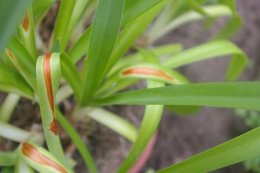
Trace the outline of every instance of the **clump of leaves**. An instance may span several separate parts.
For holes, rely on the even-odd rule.
[[[58,122],[74,143],[86,164],[90,172],[98,172],[90,152],[77,132],[57,105],[72,95],[75,100],[76,108],[72,114],[76,122],[88,117],[108,127],[134,144],[128,155],[118,168],[117,173],[123,173],[133,171],[137,172],[143,164],[148,158],[165,105],[170,106],[179,106],[186,110],[201,106],[236,108],[259,111],[260,97],[259,82],[238,82],[200,83],[190,84],[187,78],[175,69],[179,67],[207,59],[231,55],[231,59],[226,75],[226,80],[235,80],[241,73],[247,65],[247,58],[243,51],[225,38],[235,31],[241,23],[240,17],[236,11],[235,2],[230,0],[209,1],[203,0],[109,0],[61,0],[51,39],[46,43],[41,40],[38,30],[42,20],[49,8],[53,6],[56,0],[35,1],[25,0],[18,3],[12,0],[0,2],[0,13],[5,17],[1,20],[0,41],[1,56],[0,69],[0,90],[9,94],[1,106],[0,121],[1,125],[0,136],[21,144],[14,152],[0,152],[0,166],[4,167],[4,172],[32,172],[36,170],[42,172],[74,172],[70,159],[66,158],[60,142]],[[207,172],[249,159],[260,154],[259,141],[260,128],[251,131],[182,162],[157,171],[161,173],[174,172]],[[175,43],[156,47],[153,43],[174,29],[188,22],[205,18],[210,23],[220,16],[230,16],[229,24],[221,30],[215,39],[187,50],[183,50],[181,45]],[[39,133],[26,131],[18,128],[9,123],[13,110],[21,97],[27,98],[40,106],[44,138]],[[119,116],[104,109],[105,105],[145,105],[145,110],[140,129]],[[146,88],[130,91],[124,91],[130,86],[141,80],[146,80]],[[93,21],[86,29],[84,24],[91,19]],[[42,148],[43,138],[47,145],[47,150]],[[78,68],[79,61],[83,63],[82,68]],[[127,51],[134,47],[134,52]],[[20,16],[24,16],[20,23]]]

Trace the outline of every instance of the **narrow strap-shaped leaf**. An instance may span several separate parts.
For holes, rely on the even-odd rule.
[[[172,20],[168,21],[162,21],[163,25],[162,26],[160,21],[156,22],[155,29],[151,28],[150,32],[148,34],[148,39],[149,37],[148,43],[151,44],[157,40],[171,31],[177,28],[186,23],[198,20],[205,18],[204,16],[195,11],[187,11],[186,13],[176,16],[176,18],[172,18]],[[232,15],[232,11],[227,6],[223,5],[209,5],[211,6],[207,6],[203,7],[203,9],[207,14],[208,17],[215,18],[223,16],[230,16]],[[186,6],[188,6],[184,3],[188,1],[177,0],[180,6],[179,8],[182,8]],[[174,9],[170,8],[170,12]],[[159,20],[165,20],[163,18]],[[172,15],[176,15],[175,13]]]
[[[135,78],[150,78],[161,80],[168,83],[172,83],[174,82],[174,78],[168,73],[156,68],[150,66],[138,65],[137,66],[133,66],[123,69],[120,74],[121,74],[121,76],[126,78],[130,77]]]
[[[131,149],[129,154],[118,169],[117,173],[123,173],[128,172],[138,159],[139,157],[143,152],[150,140],[154,134],[159,124],[162,115],[163,109],[164,106],[160,105],[147,105],[145,111],[144,116],[139,133],[136,140]],[[149,87],[160,87],[165,85],[159,82],[149,81],[148,86]]]
[[[259,91],[260,83],[258,82],[236,82],[232,83],[207,83],[187,84],[157,88],[149,89],[144,89],[140,90],[121,93],[113,96],[102,99],[96,101],[95,104],[102,105],[126,105],[124,104],[133,105],[160,104],[167,105],[190,105],[219,107],[232,108],[240,108],[256,110],[260,110],[260,89]]]
[[[30,4],[31,0],[15,1],[17,0],[9,0],[7,1],[1,1],[0,4],[0,14],[1,18],[0,25],[0,52],[2,51],[5,46],[5,45],[14,33],[18,24],[22,17],[25,12],[27,6]]]
[[[160,57],[163,59],[165,58],[173,55],[180,52],[182,49],[182,45],[178,44],[168,44],[148,50],[152,52],[157,56]],[[108,76],[112,74],[116,71],[120,69],[130,65],[133,64],[143,61],[143,57],[140,52],[136,52],[138,53],[131,54],[127,56],[124,58],[119,59],[119,60],[109,72]]]
[[[94,120],[107,127],[124,137],[133,143],[136,139],[137,135],[137,129],[132,124],[116,115],[111,112],[105,110],[100,108],[91,108],[85,107],[87,108],[82,108],[76,111],[75,114],[79,119],[87,117],[89,117]]]
[[[140,53],[143,58],[142,57],[143,60],[132,65],[129,65],[121,69],[116,73],[109,78],[108,78],[106,82],[102,87],[104,87],[100,89],[103,89],[107,87],[113,87],[122,80],[131,79],[145,79],[156,80],[164,83],[173,84],[179,84],[188,83],[188,80],[184,76],[177,72],[172,70],[167,67],[162,66],[161,67],[159,58],[154,52],[143,49],[140,49]]]
[[[19,33],[20,33],[20,37],[21,41],[26,49],[30,54],[34,61],[35,63],[35,60],[38,56],[36,47],[35,32],[35,25],[33,16],[32,7],[30,7],[27,11],[21,23]]]
[[[260,141],[259,137],[260,133],[260,127],[253,130],[240,136],[215,147],[195,156],[175,165],[169,167],[162,170],[158,171],[158,173],[182,173],[186,172],[199,173],[203,173],[208,172],[222,168],[236,163],[241,162],[246,160],[260,155],[260,149],[259,151]]]
[[[87,52],[88,52],[90,38],[91,28],[90,26],[88,29],[84,31],[84,32],[81,36],[72,47],[68,52],[68,54],[75,65],[86,53]]]
[[[153,39],[157,37],[158,39],[158,36],[153,36],[156,35],[157,35],[161,33],[170,21],[174,19],[175,22],[177,16],[181,16],[181,14],[187,12],[185,11],[190,10],[190,6],[188,1],[178,0],[171,0],[169,1],[168,1],[163,10],[156,20],[145,34],[149,37],[149,40],[153,40]],[[203,16],[201,15],[200,15],[201,17]],[[152,36],[152,39],[151,38]]]
[[[58,128],[56,123],[55,110],[54,111],[55,105],[55,100],[54,102],[55,96],[55,88],[59,87],[56,85],[60,83],[56,81],[59,81],[60,71],[59,54],[47,54],[43,57],[40,57],[37,64],[37,72],[40,74],[37,74],[38,90],[40,100],[43,99],[46,101],[48,107],[45,107],[50,110],[51,114],[51,123],[49,123],[49,130],[53,132],[53,133],[57,135],[58,133]],[[40,83],[42,84],[43,83],[45,85],[39,85]],[[44,94],[39,94],[42,93]]]
[[[187,83],[187,79],[179,73],[175,71],[168,70],[168,69],[163,67],[159,65],[152,64],[146,63],[138,63],[140,64],[128,67],[125,68],[120,71],[120,76],[123,78],[139,78],[148,79],[159,80],[159,81],[171,84],[180,84]]]
[[[25,142],[24,144],[23,142],[20,148],[20,153],[22,157],[25,161],[27,163],[36,170],[40,172],[47,173],[47,172],[52,173],[72,173],[64,167],[53,155],[43,148],[42,148],[31,143],[29,143]]]
[[[114,47],[120,27],[121,19],[122,14],[124,6],[124,0],[109,0],[111,1],[103,0],[99,0],[97,9],[94,20],[90,38],[90,44],[87,63],[87,72],[84,78],[84,94],[82,99],[82,103],[86,103],[92,96],[96,88],[98,87],[104,76],[105,68]]]
[[[0,63],[0,90],[6,92],[11,92],[16,93],[24,97],[28,98],[33,99],[34,95],[33,91],[31,88],[22,77],[11,68],[6,65],[2,63]]]
[[[56,0],[42,0],[40,1],[33,1],[32,6],[34,17],[36,22],[39,22],[42,18],[42,17],[51,6],[55,1]]]
[[[90,152],[87,147],[86,144],[82,141],[81,137],[70,123],[58,110],[57,112],[57,118],[59,122],[63,128],[69,136],[74,143],[76,145],[77,149],[81,155],[89,169],[90,173],[97,173],[97,169],[92,156],[91,156]]]
[[[124,89],[135,84],[140,80],[136,79],[124,78],[126,79],[119,80],[115,85],[111,85],[110,81],[105,83],[99,89],[97,93],[96,92],[96,97],[99,98],[104,98],[104,97],[113,95],[113,94],[118,92],[119,91]]]
[[[187,50],[175,55],[174,55],[163,63],[165,66],[174,68],[189,64],[195,62],[213,58],[218,57],[222,57],[228,55],[232,55],[232,58],[228,67],[227,73],[226,75],[227,79],[232,80],[236,79],[239,76],[246,66],[248,61],[246,56],[244,52],[231,42],[226,40],[216,40],[218,41],[213,41]]]
[[[68,27],[66,36],[67,36],[66,40],[69,40],[69,36],[70,37],[72,32],[74,28],[77,24],[80,19],[81,16],[83,15],[84,11],[88,5],[90,1],[91,0],[76,0],[74,6],[69,22],[69,25],[66,27]]]
[[[36,60],[31,57],[31,56],[22,43],[16,38],[12,38],[8,44],[6,50],[5,48],[6,55],[10,58],[14,65],[17,69],[22,75],[28,83],[32,88],[35,88],[36,84],[35,77],[35,66]]]
[[[1,167],[6,166],[13,166],[15,163],[17,155],[15,152],[0,152],[0,165]]]
[[[18,103],[21,97],[19,95],[11,93],[10,93],[6,96],[5,100],[2,103],[0,107],[0,121],[3,122],[9,122],[10,119],[12,114],[14,111],[14,110]]]
[[[4,123],[0,122],[0,136],[7,139],[18,142],[23,142],[21,141],[27,140],[31,137],[31,133],[22,129],[19,128],[15,126],[13,126],[7,123]]]
[[[70,19],[72,16],[74,5],[76,0],[61,0],[61,2],[58,14],[57,19],[55,23],[53,39],[54,43],[58,41],[61,45],[61,48],[64,49],[65,49],[67,43],[68,35],[67,37],[68,31],[68,26],[70,22]]]
[[[63,152],[60,142],[58,134],[58,126],[56,121],[55,106],[55,97],[56,91],[59,85],[60,77],[61,74],[60,69],[60,54],[56,53],[51,54],[47,53],[46,55],[38,58],[37,63],[37,88],[41,113],[42,121],[45,137],[47,144],[48,148],[52,154],[54,154],[62,163],[66,163]]]
[[[75,94],[78,101],[80,101],[80,100],[82,93],[83,82],[82,81],[79,73],[76,67],[70,59],[65,53],[62,53],[60,59],[60,63],[62,76],[66,79],[72,88]]]
[[[134,16],[140,19],[136,20],[131,21],[133,22],[127,22],[127,25],[123,30],[119,37],[115,47],[113,51],[113,54],[107,69],[111,68],[111,64],[113,65],[116,60],[123,55],[134,42],[137,38],[145,29],[159,12],[164,4],[165,3],[161,2],[154,6],[150,6],[153,8],[145,9],[147,10],[143,12],[140,14]],[[85,47],[89,44],[89,40],[91,27],[89,27],[82,35],[78,41],[73,46],[69,51],[68,53],[74,63],[76,62],[87,52]],[[132,3],[132,1],[128,1],[128,3]],[[146,15],[142,14],[144,13],[148,13]],[[125,20],[122,21],[126,24]]]
[[[153,63],[149,63],[139,62],[135,64],[125,67],[121,69],[109,78],[107,80],[104,84],[100,89],[101,91],[115,86],[118,83],[123,80],[134,79],[147,79],[159,81],[170,84],[181,84],[186,83],[189,81],[184,76],[177,72],[169,69],[160,65]]]
[[[142,14],[151,9],[163,1],[161,0],[148,0],[150,1],[142,0],[126,0],[126,3],[124,11],[123,20],[123,24],[125,24]]]
[[[171,70],[167,67],[161,66],[160,63],[159,57],[157,57],[155,53],[147,50],[142,50],[141,52],[142,57],[136,56],[138,57],[128,57],[131,58],[137,59],[137,61],[134,60],[131,66],[131,61],[132,60],[126,61],[130,63],[127,66],[125,61],[124,64],[120,64],[120,66],[124,65],[126,65],[112,74],[114,75],[109,76],[105,83],[100,87],[98,92],[97,94],[101,95],[102,92],[106,90],[110,90],[115,87],[119,84],[129,79],[134,80],[132,79],[137,79],[136,82],[139,79],[147,79],[160,81],[164,83],[173,84],[180,84],[187,83],[188,81],[186,77],[176,71]],[[130,85],[132,85],[132,82],[126,82]]]
[[[238,14],[236,7],[236,3],[235,0],[220,0],[220,2],[228,6],[229,6],[230,10],[231,9],[234,16],[237,16]]]
[[[120,58],[121,58],[134,43],[136,40],[149,25],[152,21],[158,14],[163,7],[166,1],[163,1],[151,9],[147,11],[131,22],[127,24],[127,25],[121,32],[118,38],[117,42],[110,59],[106,67],[106,68],[105,72],[108,73],[119,59]]]
[[[196,0],[188,0],[189,3],[192,8],[199,13],[204,16],[207,16],[207,14],[202,7],[199,1],[198,3]]]
[[[72,42],[73,40],[74,42],[72,46],[68,52],[68,54],[73,62],[76,63],[85,55],[86,55],[89,50],[90,35],[92,26],[91,24],[76,40],[72,38]],[[77,25],[78,25],[76,29],[73,33],[73,34],[78,36],[79,31],[76,30],[83,30],[82,26],[83,27],[85,23],[85,21],[90,19],[95,11],[96,10],[97,2],[96,0],[90,0],[88,3],[86,9],[85,7],[85,11]],[[78,1],[77,2],[78,4]],[[75,11],[75,8],[74,9]]]

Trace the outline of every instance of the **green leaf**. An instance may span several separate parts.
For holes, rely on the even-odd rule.
[[[94,20],[93,25],[91,32],[89,49],[86,69],[87,71],[86,75],[84,78],[84,93],[82,99],[82,103],[86,103],[92,96],[102,80],[105,74],[104,72],[115,44],[120,27],[121,18],[124,6],[124,0],[109,0],[111,1],[103,0],[99,0],[97,9]]]
[[[82,141],[81,137],[70,123],[58,110],[57,113],[57,118],[63,128],[69,136],[76,146],[78,150],[85,162],[89,169],[90,173],[97,173],[97,169],[92,157],[89,151],[86,147],[86,144]]]
[[[0,166],[13,166],[15,163],[17,155],[15,152],[0,152]]]
[[[127,157],[120,166],[117,172],[118,173],[123,173],[128,172],[131,167],[133,166],[145,149],[145,148],[149,142],[149,141],[155,133],[158,126],[160,122],[163,111],[164,106],[160,105],[148,105],[145,110],[144,117],[136,140],[130,151],[130,152]],[[164,86],[164,84],[159,82],[149,81],[148,83],[148,87],[159,87]]]
[[[162,170],[158,171],[158,173],[184,173],[188,172],[197,173],[203,173],[208,172],[222,168],[236,163],[241,162],[254,157],[260,155],[260,149],[259,151],[260,141],[259,137],[260,133],[260,127],[253,130],[240,136],[222,144],[206,151],[202,153],[188,159],[182,162]]]
[[[24,0],[20,1],[14,0],[4,0],[0,1],[0,14],[1,18],[0,23],[0,52],[2,51],[6,44],[14,33],[18,24],[20,21],[25,12],[27,6],[30,4],[31,0]]]
[[[90,4],[90,0],[76,0],[74,6],[69,22],[69,25],[66,27],[68,27],[66,37],[67,35],[66,41],[69,40],[70,35],[71,37],[72,32],[79,21],[84,12],[84,11],[89,4]]]
[[[162,46],[153,48],[154,49],[148,49],[154,54],[162,59],[166,59],[165,58],[173,55],[180,52],[182,49],[182,45],[178,44],[167,44]],[[118,70],[122,68],[130,65],[136,63],[143,61],[143,56],[139,53],[141,52],[137,52],[133,54],[131,54],[129,55],[124,58],[119,59],[119,60],[113,67],[109,72],[108,76]]]
[[[141,105],[152,104],[175,105],[183,105],[206,106],[216,107],[233,108],[240,108],[256,110],[260,110],[260,89],[259,91],[260,83],[258,82],[236,82],[232,83],[207,83],[187,84],[150,89],[144,89],[140,90],[121,93],[113,96],[98,100],[92,104],[103,105]]]
[[[190,5],[195,11],[204,16],[207,16],[207,14],[202,7],[199,1],[198,3],[196,0],[188,0],[188,1]]]
[[[168,15],[172,15],[166,13],[166,17],[170,18],[170,19],[167,20],[163,17],[159,17],[159,21],[157,20],[155,24],[150,30],[147,35],[148,37],[148,43],[151,44],[155,42],[155,41],[169,33],[171,31],[187,23],[203,19],[206,17],[202,15],[195,11],[189,10],[188,11],[184,10],[185,13],[181,12],[178,16],[175,12],[173,15],[177,15],[176,18],[171,18]],[[209,5],[211,6],[207,6],[203,7],[203,9],[207,14],[208,17],[215,18],[225,16],[230,16],[232,15],[232,11],[227,6],[223,5]],[[176,1],[179,3],[180,7],[177,8],[173,3],[173,7],[178,9],[178,8],[183,9],[181,8],[186,7],[185,2],[188,2],[187,1],[180,0]],[[168,13],[172,12],[172,8],[168,8]]]
[[[35,21],[39,22],[42,18],[43,16],[46,12],[51,6],[54,2],[55,4],[55,0],[36,0],[38,1],[33,1],[32,5],[34,17],[35,17]]]
[[[10,119],[20,99],[20,96],[16,94],[10,93],[6,96],[6,97],[4,101],[2,103],[0,107],[0,121],[3,122],[9,122]]]
[[[112,75],[108,74],[107,80],[100,88],[96,96],[100,95],[104,97],[106,90],[108,94],[112,94],[114,89],[119,85],[122,90],[121,86],[127,87],[133,84],[134,80],[138,81],[138,79],[147,79],[159,81],[170,84],[181,84],[189,82],[183,75],[166,67],[160,65],[160,60],[157,54],[166,55],[169,53],[172,54],[181,48],[178,46],[169,46],[174,49],[170,52],[166,49],[170,48],[167,46],[165,47],[158,48],[151,51],[143,49],[140,49],[140,54],[135,54],[127,58],[122,59],[122,61],[115,66],[113,70],[117,70],[115,72],[111,71]],[[162,53],[163,50],[166,50],[166,52]]]
[[[197,106],[191,106],[187,105],[189,106],[174,105],[172,106],[166,106],[167,110],[171,111],[169,112],[177,113],[178,116],[188,116],[194,114],[195,116],[195,113],[199,112],[201,107]]]
[[[36,45],[35,32],[35,27],[36,27],[33,16],[32,7],[30,7],[27,11],[25,15],[19,28],[19,38],[23,44],[23,45],[31,56],[31,59],[32,57],[35,63],[35,60],[38,56]]]
[[[118,39],[115,47],[113,51],[110,59],[106,67],[105,73],[106,72],[107,74],[110,70],[118,61],[128,50],[134,43],[136,40],[149,25],[152,21],[158,14],[161,10],[163,6],[165,1],[160,2],[158,5],[147,11],[131,22],[127,24],[121,32]]]
[[[90,39],[91,28],[88,28],[88,29],[84,31],[84,32],[81,36],[72,47],[68,52],[68,54],[75,65],[80,59],[81,58],[87,53],[85,52],[88,52],[89,43]]]
[[[162,2],[162,0],[148,0],[150,1],[142,0],[126,0],[125,5],[124,13],[123,18],[123,24],[125,24],[132,20],[143,13],[151,9]]]
[[[51,54],[47,54],[38,58],[37,61],[37,68],[36,66],[37,74],[37,92],[39,97],[39,101],[42,121],[44,133],[48,148],[52,154],[54,154],[60,162],[67,166],[67,162],[65,158],[58,134],[58,127],[56,119],[55,108],[56,110],[55,103],[55,97],[57,89],[59,85],[61,72],[60,67],[60,54],[56,53]]]
[[[61,4],[60,5],[58,14],[57,19],[55,23],[53,40],[54,42],[59,41],[61,44],[61,48],[64,50],[66,48],[68,36],[68,27],[70,23],[70,18],[72,17],[74,5],[76,1],[77,0],[61,0]]]
[[[29,132],[19,128],[15,126],[13,126],[7,123],[4,123],[0,122],[0,136],[7,139],[18,142],[23,142],[21,141],[28,140],[32,135],[33,134]]]
[[[64,53],[61,54],[60,63],[62,76],[64,77],[73,89],[73,90],[78,101],[80,101],[80,99],[82,92],[83,83],[81,79],[80,75],[76,67],[70,59],[70,57]]]
[[[17,69],[17,71],[21,73],[21,74],[30,86],[34,89],[36,88],[36,84],[35,75],[36,74],[35,67],[36,62],[35,58],[32,58],[28,51],[27,51],[22,43],[16,38],[12,38],[8,44],[7,45],[6,54],[11,60],[14,65]]]
[[[6,92],[12,92],[27,98],[33,99],[34,95],[33,91],[31,88],[18,73],[8,66],[6,64],[0,63],[0,90]]]
[[[26,142],[22,143],[20,148],[19,151],[21,156],[24,161],[36,170],[43,173],[72,173],[71,171],[66,169],[64,165],[63,166],[61,162],[59,162],[55,156],[43,148],[31,143]]]
[[[220,2],[226,5],[232,10],[233,16],[237,16],[238,14],[236,7],[236,3],[235,0],[220,0]]]
[[[93,108],[85,107],[87,108],[82,108],[76,111],[75,114],[75,116],[76,114],[78,119],[82,119],[86,117],[88,117],[111,129],[112,130],[117,133],[129,140],[129,141],[133,143],[136,139],[137,135],[137,130],[134,125],[133,125],[127,121],[117,115],[116,115],[111,112],[107,111],[103,109],[97,108]]]
[[[228,67],[227,73],[226,74],[226,78],[230,80],[233,80],[237,78],[242,72],[246,66],[248,61],[245,53],[235,45],[231,42],[226,40],[216,40],[218,41],[213,41],[187,50],[175,55],[174,55],[163,63],[165,66],[175,68],[185,65],[200,61],[217,57],[222,57],[228,55],[232,55],[232,58]]]
[[[132,79],[150,79],[163,82],[163,83],[174,84],[180,84],[187,83],[188,80],[181,74],[175,71],[173,71],[165,67],[161,66],[157,64],[151,63],[144,63],[140,62],[133,65],[125,67],[125,68],[119,70],[118,74],[114,74],[116,75],[115,79],[110,81],[111,83],[111,85],[119,80]]]

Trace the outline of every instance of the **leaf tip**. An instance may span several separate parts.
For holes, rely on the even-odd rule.
[[[30,24],[28,13],[26,13],[25,17],[23,19],[22,23],[22,27],[26,33],[27,32],[28,32]]]

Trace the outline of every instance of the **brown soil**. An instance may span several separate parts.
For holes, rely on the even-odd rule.
[[[166,110],[158,131],[158,139],[153,153],[146,167],[147,168],[159,169],[182,160],[190,156],[205,150],[221,143],[246,131],[243,121],[236,116],[232,110],[211,108],[204,108],[194,116],[181,117],[167,111]],[[101,173],[113,173],[127,154],[131,146],[129,142],[108,129],[92,121],[88,121],[75,125],[93,154],[95,158],[97,165]],[[260,11],[258,10],[260,6],[260,0],[254,0],[247,1],[241,0],[237,0],[239,10],[245,22],[244,26],[234,38],[235,43],[239,45],[249,56],[252,62],[250,66],[246,71],[241,79],[246,80],[252,80],[256,79],[259,72],[260,57],[258,56],[260,49],[258,48],[260,41]],[[224,20],[220,20],[216,26],[209,30],[204,29],[200,22],[189,24],[175,31],[161,40],[158,44],[169,42],[181,42],[186,47],[190,47],[208,40]],[[227,59],[216,59],[194,64],[184,68],[181,70],[194,82],[217,81],[223,81],[227,63]],[[33,106],[29,101],[22,100],[16,110],[11,122],[23,128],[31,129],[33,124],[40,126],[40,120],[37,106]],[[107,108],[125,117],[132,122],[139,126],[143,111],[143,107],[127,107],[120,106]],[[87,171],[78,153],[74,151],[66,137],[64,137],[66,145],[67,151],[72,150],[74,158],[78,161],[77,169],[77,173],[86,173]],[[238,164],[215,172],[217,173],[245,173],[242,165]],[[0,151],[9,151],[17,145],[3,140],[0,144]],[[4,98],[3,94],[0,94],[0,101]],[[49,36],[47,33],[44,37],[48,40]],[[48,26],[52,29],[52,24]]]

